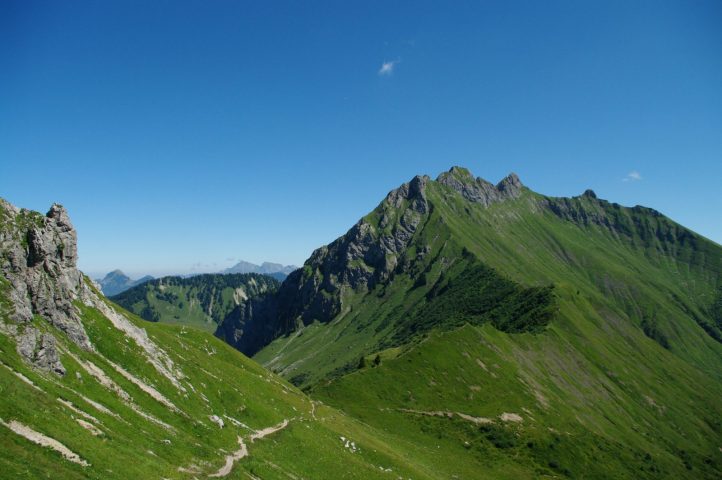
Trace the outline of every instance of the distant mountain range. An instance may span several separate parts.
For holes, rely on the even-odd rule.
[[[269,262],[264,262],[260,265],[241,260],[233,266],[217,273],[224,274],[239,274],[256,273],[270,276],[279,281],[283,281],[288,275],[299,267],[291,265],[285,265]],[[133,287],[155,279],[155,277],[148,275],[142,277],[136,280],[132,279],[119,269],[117,269],[107,274],[103,279],[95,279],[100,286],[103,293],[108,297],[117,295]],[[200,274],[177,275],[183,278],[189,278]]]
[[[292,265],[285,266],[281,264],[269,262],[263,262],[260,266],[246,261],[241,260],[233,266],[222,271],[221,273],[229,274],[236,273],[256,273],[269,275],[280,281],[284,280],[290,273],[299,268],[299,267]]]
[[[120,270],[117,269],[107,274],[103,279],[96,280],[104,294],[109,297],[125,291],[135,286],[154,279],[154,277],[147,275],[134,281]]]

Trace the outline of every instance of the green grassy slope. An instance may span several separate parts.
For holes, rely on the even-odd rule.
[[[173,324],[190,325],[211,332],[236,308],[250,298],[276,291],[279,282],[271,277],[259,274],[204,274],[187,278],[177,277],[166,277],[149,281],[111,297],[112,301],[147,320]]]
[[[389,444],[382,433],[320,403],[313,403],[304,394],[214,337],[196,329],[145,322],[132,314],[118,310],[133,324],[146,329],[150,340],[167,354],[181,372],[180,389],[150,364],[144,350],[96,309],[77,303],[85,328],[96,352],[83,351],[38,316],[33,323],[38,329],[51,331],[58,338],[62,361],[68,372],[63,376],[37,371],[19,359],[13,338],[0,332],[0,418],[6,425],[16,421],[61,443],[91,465],[83,466],[64,459],[58,452],[35,444],[0,424],[0,468],[3,478],[199,478],[215,472],[224,465],[226,455],[239,449],[237,437],[244,438],[249,454],[235,464],[227,478],[358,478],[390,478],[384,467],[407,478],[440,478],[440,471],[417,466],[410,459],[419,454],[413,446]],[[255,431],[276,425],[287,419],[289,426],[253,443],[249,438]],[[83,366],[92,364],[126,394],[104,385]],[[160,402],[138,384],[152,387],[167,400]],[[5,325],[13,325],[6,315],[10,304],[1,296]],[[346,448],[342,436],[353,441],[357,450]],[[210,419],[215,414],[226,424],[221,428]],[[129,375],[121,374],[112,364],[120,365]]]
[[[619,207],[586,194],[572,199],[547,198],[525,189],[518,198],[485,206],[465,200],[455,189],[430,181],[425,191],[430,208],[389,278],[367,290],[341,289],[342,308],[332,319],[312,323],[272,342],[254,358],[336,406],[377,427],[430,447],[443,440],[448,453],[469,450],[468,460],[484,468],[500,468],[513,462],[528,473],[594,478],[718,477],[722,472],[722,403],[722,348],[718,309],[722,271],[722,248],[649,209]],[[365,218],[379,236],[399,226],[388,221],[390,205],[383,203]],[[476,425],[455,415],[450,418],[409,413],[401,410],[446,411],[494,419],[492,424]],[[515,297],[491,295],[489,286],[510,281],[511,292],[526,292]],[[537,296],[532,309],[523,310],[524,302],[550,288],[552,299]],[[503,421],[498,416],[505,412],[520,415],[523,422]],[[382,358],[381,367],[371,367],[378,352]],[[486,475],[458,470],[459,477]],[[496,282],[480,281],[486,271]],[[362,356],[367,367],[357,371]],[[504,304],[498,316],[492,310]]]
[[[305,380],[300,384],[309,384],[326,376],[335,369],[349,368],[361,355],[404,342],[413,336],[411,329],[430,323],[428,308],[434,308],[433,298],[447,284],[456,281],[457,297],[467,295],[457,290],[470,283],[462,277],[482,268],[498,278],[489,284],[512,281],[514,289],[553,287],[554,298],[579,296],[592,303],[598,313],[633,324],[673,352],[718,378],[721,373],[720,359],[721,347],[713,308],[722,276],[722,248],[682,228],[665,218],[642,209],[626,209],[586,196],[569,200],[589,212],[618,217],[620,225],[608,227],[571,221],[558,215],[550,205],[557,201],[527,191],[518,199],[484,207],[469,202],[447,187],[430,181],[426,192],[433,207],[388,281],[377,284],[371,291],[342,290],[343,310],[329,322],[310,325],[274,341],[257,355],[258,360],[281,371],[290,378],[300,374]],[[438,315],[441,323],[457,324],[461,320],[485,320],[470,312],[462,312],[449,323],[447,315]],[[381,211],[389,207],[382,205],[365,218],[373,225],[379,225]],[[633,225],[648,222],[643,228],[625,230],[625,221]],[[448,312],[455,302],[436,310]],[[420,260],[417,253],[422,249],[426,252]],[[530,297],[520,294],[519,303]]]

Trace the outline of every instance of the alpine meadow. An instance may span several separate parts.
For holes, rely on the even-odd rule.
[[[0,479],[244,479],[256,480],[717,479],[722,478],[722,159],[722,9],[717,1],[572,4],[561,2],[349,2],[76,2],[10,1],[0,7],[0,90],[5,92],[0,110]]]

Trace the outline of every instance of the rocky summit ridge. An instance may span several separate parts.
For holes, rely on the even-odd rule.
[[[303,267],[291,273],[282,284],[275,298],[266,298],[253,310],[256,317],[245,315],[237,320],[235,327],[231,326],[232,318],[218,329],[217,334],[247,354],[252,354],[280,334],[288,333],[301,325],[315,321],[328,322],[342,312],[343,291],[368,291],[392,278],[396,270],[403,270],[409,261],[406,254],[415,233],[429,218],[432,206],[427,197],[429,183],[437,183],[456,191],[466,199],[486,207],[519,197],[525,188],[516,174],[512,173],[495,185],[481,178],[476,178],[465,168],[456,166],[443,173],[434,182],[428,175],[418,175],[390,192],[373,212],[359,220],[348,232],[331,243],[314,251]],[[421,246],[413,260],[419,261],[430,252],[429,246]]]
[[[53,204],[46,216],[23,209],[19,209],[0,198],[0,214],[2,218],[2,228],[0,232],[0,271],[9,283],[1,287],[7,290],[11,304],[9,316],[17,325],[3,325],[2,328],[12,330],[18,341],[18,352],[29,361],[41,368],[63,374],[64,370],[55,348],[56,339],[51,333],[42,332],[31,323],[35,314],[41,316],[53,326],[66,333],[73,342],[85,349],[92,348],[72,300],[79,298],[85,286],[82,275],[77,269],[77,236],[66,210],[60,204]]]
[[[515,173],[511,173],[499,182],[496,186],[480,177],[474,178],[470,171],[464,167],[454,166],[450,170],[439,175],[436,181],[457,191],[467,200],[487,206],[509,199],[517,198],[524,187],[520,179]]]

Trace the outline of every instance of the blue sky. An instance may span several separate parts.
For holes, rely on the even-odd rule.
[[[95,275],[118,267],[133,275],[219,270],[239,259],[301,264],[314,248],[333,240],[378,203],[388,191],[421,172],[434,176],[458,163],[494,183],[513,170],[529,188],[548,195],[569,196],[593,188],[600,197],[628,205],[648,205],[722,244],[722,2],[613,1],[607,2],[322,2],[160,1],[74,2],[7,0],[0,3],[0,195],[20,206],[45,211],[53,201],[66,205],[78,230],[81,268]]]

